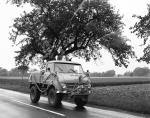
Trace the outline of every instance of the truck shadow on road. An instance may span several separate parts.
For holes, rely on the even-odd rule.
[[[86,111],[86,108],[84,107],[80,107],[77,106],[73,109],[76,111]]]
[[[57,107],[51,107],[46,103],[42,103],[40,102],[36,104],[30,103],[30,104],[35,106],[38,107],[48,110],[56,112],[63,114],[64,114],[69,118],[90,118],[89,114],[86,108],[84,107],[78,107],[74,105],[73,106],[69,106],[65,104],[62,103],[61,106]]]

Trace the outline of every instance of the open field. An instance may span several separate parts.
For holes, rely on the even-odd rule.
[[[27,93],[29,93],[28,80],[26,79],[20,80],[22,79],[12,79],[14,80],[10,79],[2,79],[1,77],[0,82],[0,88],[8,89],[22,92]]]
[[[0,76],[0,79],[22,79],[22,77],[18,77],[8,76]],[[28,77],[23,77],[23,79],[28,79]]]
[[[98,87],[101,86],[105,86],[109,85],[109,86],[124,85],[139,84],[145,84],[150,83],[150,77],[91,77],[91,81],[93,86],[95,87],[98,86]]]
[[[91,94],[89,98],[89,102],[93,104],[103,106],[117,108],[126,110],[131,111],[143,113],[149,113],[150,115],[150,84],[137,84],[133,85],[126,85],[114,86],[96,87],[93,89],[93,93]]]
[[[132,85],[127,85],[111,86],[95,87],[92,89],[92,93],[89,98],[89,104],[99,105],[100,106],[111,107],[131,111],[143,113],[149,113],[150,115],[150,84],[136,84]],[[0,82],[0,88],[3,88],[18,91],[26,93],[29,93],[28,84],[27,79],[22,80],[20,79],[2,79],[1,77]]]

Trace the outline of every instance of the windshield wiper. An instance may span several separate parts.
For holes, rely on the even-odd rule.
[[[71,69],[70,68],[68,72],[72,71],[73,73],[77,73],[75,70]]]
[[[63,71],[63,69],[58,66],[56,66],[62,73]]]

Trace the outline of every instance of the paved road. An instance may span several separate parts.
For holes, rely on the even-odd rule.
[[[116,111],[112,109],[87,107],[85,107],[82,109],[77,109],[75,105],[67,102],[63,102],[62,104],[62,108],[55,108],[49,107],[47,101],[48,103],[47,98],[43,97],[42,96],[38,104],[32,104],[30,101],[29,96],[30,95],[17,92],[1,89],[0,90],[0,118],[146,118],[150,117],[150,116],[143,115],[139,114],[131,113],[120,111]]]

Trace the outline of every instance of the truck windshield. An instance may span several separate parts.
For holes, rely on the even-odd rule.
[[[80,64],[75,64],[61,63],[55,63],[55,70],[56,72],[65,73],[78,73],[76,74],[80,73],[83,73],[83,70]]]

